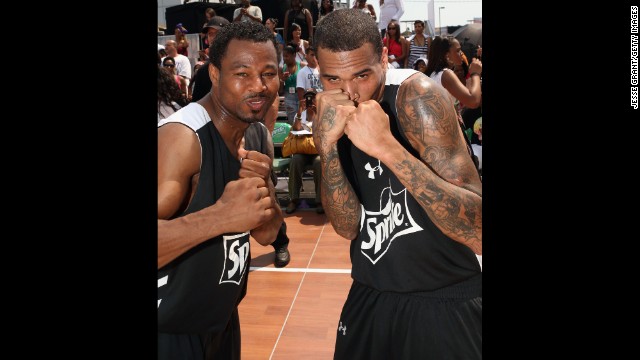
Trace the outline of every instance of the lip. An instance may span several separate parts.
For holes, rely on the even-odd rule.
[[[262,109],[262,108],[266,103],[266,99],[262,97],[258,97],[260,98],[252,98],[247,100],[246,103],[249,107],[251,110],[258,111]]]

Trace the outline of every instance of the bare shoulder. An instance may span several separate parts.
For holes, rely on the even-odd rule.
[[[159,183],[163,181],[170,181],[188,178],[199,172],[201,157],[201,148],[199,140],[197,136],[193,130],[187,126],[180,123],[169,123],[158,128],[158,179]]]
[[[399,89],[396,103],[398,114],[398,120],[406,137],[413,148],[419,152],[421,160],[427,164],[439,175],[447,181],[466,188],[477,193],[481,193],[480,180],[472,160],[468,152],[458,120],[452,99],[447,90],[422,73],[416,73],[403,82]]]

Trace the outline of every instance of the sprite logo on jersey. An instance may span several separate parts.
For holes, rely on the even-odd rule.
[[[249,232],[229,236],[223,234],[223,239],[225,258],[223,269],[219,283],[234,283],[239,285],[242,278],[247,267],[247,259],[249,255]]]
[[[360,236],[364,237],[361,244],[361,252],[366,257],[375,265],[386,253],[394,240],[403,235],[421,231],[422,229],[413,219],[408,209],[406,199],[407,192],[406,188],[397,193],[393,192],[390,186],[383,189],[380,195],[380,211],[371,211],[366,209],[361,204],[363,215],[361,219]],[[366,236],[363,232],[363,228],[366,228]]]

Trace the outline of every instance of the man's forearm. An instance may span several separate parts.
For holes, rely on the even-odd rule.
[[[341,236],[349,240],[354,240],[358,233],[361,210],[360,203],[345,175],[338,156],[337,146],[335,143],[328,152],[320,154],[322,166],[321,197],[323,206],[328,217],[336,232]]]
[[[382,160],[398,178],[425,211],[434,224],[444,233],[451,238],[467,246],[477,254],[482,255],[482,200],[481,195],[446,181],[437,175],[420,160],[414,157],[398,144],[400,148],[389,152]]]
[[[170,220],[158,219],[158,269],[164,266],[178,257],[190,249],[207,240],[227,232],[223,215],[221,214],[214,216],[204,216],[203,212],[217,211],[214,207],[208,208],[180,217]],[[212,223],[212,219],[220,219],[220,221],[214,220]]]

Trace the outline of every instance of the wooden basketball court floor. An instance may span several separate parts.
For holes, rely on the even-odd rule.
[[[340,313],[351,284],[349,250],[350,242],[336,234],[325,214],[317,214],[314,208],[298,209],[294,214],[284,214],[287,225],[287,234],[290,240],[289,249],[291,257],[290,263],[285,268],[275,268],[273,264],[275,255],[273,246],[262,246],[251,238],[251,262],[247,293],[239,307],[242,342],[242,360],[332,359]]]

